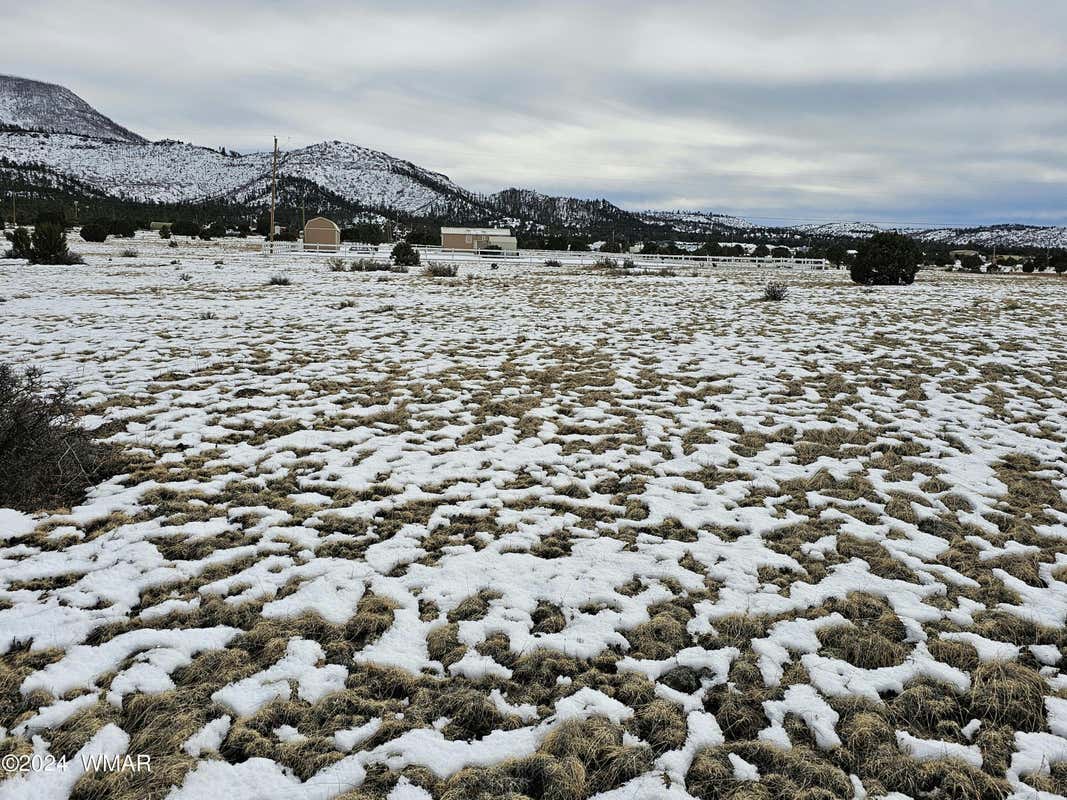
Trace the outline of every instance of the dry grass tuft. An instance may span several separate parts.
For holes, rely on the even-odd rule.
[[[1003,662],[996,661],[983,663],[972,673],[972,685],[970,696],[972,713],[990,723],[1011,725],[1017,730],[1033,731],[1041,729],[1045,721],[1045,707],[1043,699],[1048,690],[1045,680],[1036,670],[1016,662]]]

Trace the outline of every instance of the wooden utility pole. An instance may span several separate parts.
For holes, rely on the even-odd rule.
[[[274,144],[272,170],[272,190],[271,201],[270,224],[269,234],[270,238],[270,253],[272,256],[274,252],[275,230],[275,211],[276,197],[277,175],[277,167],[278,153],[277,138],[275,135],[274,140]]]

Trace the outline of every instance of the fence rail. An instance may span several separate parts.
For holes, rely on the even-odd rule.
[[[535,263],[553,259],[568,264],[592,264],[601,259],[609,258],[619,263],[628,260],[637,265],[756,265],[786,267],[794,266],[824,269],[831,265],[826,259],[741,256],[712,256],[691,254],[675,255],[644,254],[638,253],[611,254],[595,252],[540,250],[474,250],[426,245],[418,245],[414,247],[425,259],[443,258],[468,260],[499,261],[509,263]],[[388,259],[393,244],[375,245],[355,243],[343,243],[339,246],[309,244],[298,242],[274,242],[274,253],[334,253],[340,256],[348,255]],[[263,253],[270,253],[271,245],[266,241],[262,247]]]

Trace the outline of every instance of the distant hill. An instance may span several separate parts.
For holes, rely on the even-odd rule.
[[[126,142],[145,142],[143,138],[102,115],[69,89],[53,84],[7,75],[0,75],[0,126],[37,131],[62,132]]]

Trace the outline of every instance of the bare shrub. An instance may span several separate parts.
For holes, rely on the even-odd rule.
[[[456,277],[459,271],[459,266],[455,264],[450,264],[435,262],[429,262],[424,271],[424,274],[429,277],[443,277],[447,278]]]
[[[73,387],[64,381],[47,391],[43,384],[40,370],[31,367],[21,372],[9,365],[0,363],[0,507],[9,507],[28,512],[49,508],[68,507],[78,502],[87,488],[115,473],[118,459],[113,448],[96,441],[77,422],[80,411],[72,396]]]
[[[343,258],[337,257],[330,257],[326,263],[330,272],[341,272],[346,270],[346,264]]]
[[[275,274],[270,276],[267,283],[272,286],[287,286],[291,285],[291,280],[288,276],[281,274]]]
[[[126,248],[120,251],[119,256],[125,258],[136,258],[139,256],[139,252],[135,249],[131,248]]]
[[[785,299],[788,294],[788,288],[784,283],[771,281],[765,284],[761,298],[762,301],[780,301]]]
[[[354,272],[372,272],[391,271],[391,265],[387,262],[380,262],[370,258],[358,258],[351,262],[350,270]],[[400,264],[396,266],[404,267],[403,271],[406,271],[406,267]]]
[[[562,263],[557,259],[547,259],[544,263],[544,267],[552,267],[557,268],[562,266]]]

